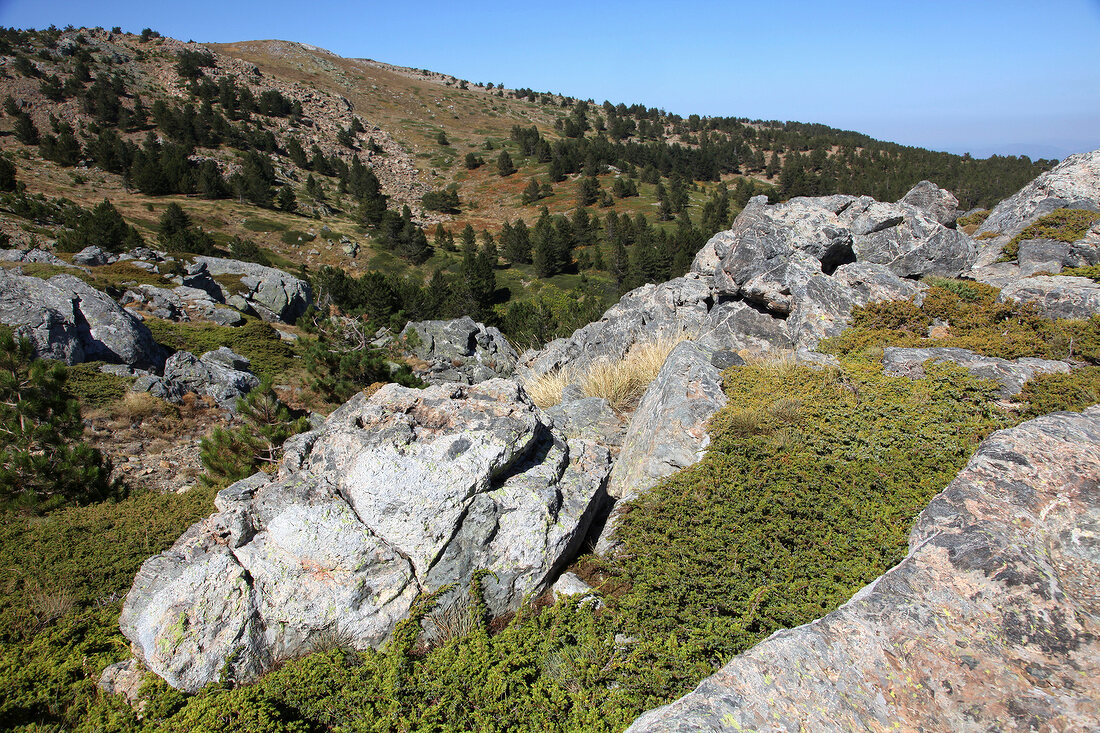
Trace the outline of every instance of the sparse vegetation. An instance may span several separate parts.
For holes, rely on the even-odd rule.
[[[1003,258],[1010,260],[1017,259],[1020,242],[1031,239],[1047,239],[1070,243],[1077,241],[1085,235],[1092,224],[1100,219],[1100,212],[1077,209],[1059,209],[1043,216],[1025,228],[1005,245]]]

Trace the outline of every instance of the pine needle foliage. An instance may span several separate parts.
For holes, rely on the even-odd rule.
[[[46,511],[68,503],[85,503],[119,495],[123,487],[110,479],[110,465],[99,452],[81,440],[83,429],[79,404],[66,389],[67,370],[62,363],[34,358],[34,347],[28,339],[16,339],[8,332],[0,335],[0,500],[4,505],[38,511]]]
[[[295,418],[275,393],[270,381],[264,381],[236,402],[237,413],[243,424],[235,427],[215,429],[211,435],[201,441],[200,450],[201,460],[206,472],[199,478],[206,486],[225,485],[247,477],[260,470],[274,470],[281,455],[281,447],[287,438],[309,429],[309,420],[304,416]]]

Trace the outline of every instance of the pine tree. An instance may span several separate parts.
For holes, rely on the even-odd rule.
[[[596,203],[601,191],[598,180],[593,176],[584,176],[581,180],[578,186],[578,200],[580,206],[589,206]]]
[[[293,213],[297,211],[297,201],[292,188],[289,184],[281,186],[277,199],[277,207],[284,212]]]
[[[515,173],[516,169],[511,157],[506,150],[502,150],[498,158],[497,165],[499,175],[503,177],[509,176]]]
[[[216,428],[211,436],[202,439],[200,446],[200,457],[206,472],[200,479],[205,485],[223,485],[245,478],[259,470],[273,470],[280,458],[281,447],[287,438],[309,429],[309,420],[305,417],[294,418],[285,404],[279,400],[270,382],[266,380],[243,397],[239,397],[236,402],[237,414],[245,424],[234,428]]]
[[[20,111],[16,117],[14,131],[17,139],[25,145],[37,145],[39,141],[39,132],[33,121],[26,112]]]
[[[28,339],[15,340],[10,333],[0,334],[0,501],[10,506],[45,511],[67,503],[86,503],[120,495],[124,487],[110,479],[110,463],[96,450],[80,440],[83,430],[79,404],[65,389],[67,370],[62,363],[34,358],[34,347]]]

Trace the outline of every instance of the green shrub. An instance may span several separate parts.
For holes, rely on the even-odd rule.
[[[907,304],[874,304],[853,308],[852,325],[840,335],[820,342],[819,350],[841,356],[875,358],[883,347],[961,347],[985,355],[1003,358],[1036,357],[1055,359],[1076,358],[1100,364],[1100,318],[1050,320],[1042,317],[1033,303],[997,303],[998,289],[980,283],[932,279],[933,285],[926,293],[918,314]],[[936,318],[950,326],[947,335],[933,338],[921,336],[920,325]]]
[[[86,362],[68,368],[67,386],[71,394],[79,400],[83,407],[105,407],[121,399],[128,391],[135,378],[105,373],[98,370],[103,362]]]
[[[246,219],[242,222],[242,226],[249,231],[256,232],[280,232],[288,230],[288,226],[284,224],[270,220],[257,217],[251,217]]]
[[[293,246],[311,242],[316,239],[316,235],[298,230],[289,229],[281,234],[281,240],[283,244]]]
[[[1017,258],[1020,242],[1031,239],[1048,239],[1070,243],[1077,241],[1085,235],[1092,224],[1100,219],[1100,212],[1077,209],[1058,209],[1038,219],[1012,238],[1004,247],[1003,258],[1010,260]]]
[[[0,526],[0,565],[5,569],[0,596],[0,729],[36,723],[85,730],[137,730],[136,717],[123,701],[99,694],[94,684],[105,666],[129,657],[129,645],[118,629],[119,604],[143,560],[169,547],[187,526],[212,511],[212,491],[194,489],[182,495],[139,492],[119,502],[60,509],[44,517],[7,516]]]
[[[1100,367],[1091,366],[1078,369],[1068,374],[1038,374],[1026,383],[1019,399],[1028,403],[1027,416],[1032,417],[1043,415],[1062,410],[1079,411],[1096,404],[1100,404]]]
[[[991,210],[980,210],[971,214],[964,216],[958,218],[956,222],[957,226],[962,228],[971,227],[977,228],[986,220],[991,213]]]
[[[305,417],[295,418],[276,395],[269,381],[265,381],[236,401],[237,414],[244,423],[236,427],[215,429],[212,435],[201,440],[201,459],[206,472],[200,479],[204,484],[223,486],[251,475],[259,470],[274,471],[281,454],[281,447],[287,438],[309,429],[309,420]]]
[[[15,340],[9,333],[0,334],[0,509],[21,508],[36,511],[47,511],[69,503],[87,503],[121,495],[123,487],[110,478],[111,466],[98,451],[82,441],[83,427],[79,403],[66,389],[68,373],[64,364],[54,361],[34,358],[34,347],[28,339]]]
[[[700,645],[704,659],[718,664],[777,630],[806,623],[829,612],[906,555],[908,532],[915,517],[963,466],[979,441],[1006,422],[995,414],[993,384],[975,379],[955,366],[929,366],[928,377],[917,381],[883,376],[880,366],[864,365],[835,370],[735,368],[725,374],[729,406],[712,418],[710,451],[700,463],[675,475],[636,501],[620,523],[619,537],[624,543],[621,566],[612,570],[629,588],[614,603],[623,633],[653,639],[664,633]],[[771,432],[783,429],[784,439],[777,442]],[[791,402],[775,407],[777,398]]]
[[[233,327],[201,322],[175,322],[148,317],[146,324],[157,342],[174,351],[189,351],[198,356],[222,346],[226,346],[251,360],[251,368],[258,376],[275,380],[295,366],[296,360],[293,348],[282,340],[273,328],[259,319],[249,318],[243,326]]]
[[[1074,268],[1068,268],[1061,271],[1058,275],[1065,276],[1075,276],[1088,278],[1100,283],[1100,265],[1091,265]]]

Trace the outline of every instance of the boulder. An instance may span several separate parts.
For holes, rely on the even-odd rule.
[[[1100,284],[1088,278],[1063,276],[1036,276],[1005,283],[998,298],[998,302],[1034,302],[1042,315],[1047,318],[1087,318],[1100,312]]]
[[[72,264],[90,266],[100,266],[112,263],[117,259],[117,257],[95,245],[90,245],[72,256]]]
[[[176,688],[192,691],[215,679],[230,658],[237,679],[251,679],[280,660],[303,654],[334,633],[360,649],[383,644],[419,593],[454,583],[456,595],[464,592],[477,569],[495,573],[484,581],[485,599],[492,614],[516,610],[526,595],[547,589],[579,547],[603,499],[610,459],[607,451],[586,440],[566,440],[544,421],[540,412],[516,383],[498,379],[471,386],[452,384],[413,390],[390,383],[369,397],[362,392],[333,413],[321,428],[291,439],[276,477],[260,474],[221,491],[215,503],[218,512],[191,527],[170,550],[145,562],[125,602],[120,624],[137,657]]]
[[[312,303],[312,293],[309,283],[275,268],[224,258],[202,256],[195,259],[194,268],[205,267],[204,271],[196,269],[195,274],[205,271],[210,277],[221,275],[241,275],[240,281],[245,292],[238,295],[247,303],[247,308],[254,311],[265,320],[293,324]],[[230,305],[234,304],[231,298],[226,300]]]
[[[0,261],[27,263],[41,263],[55,265],[55,266],[78,269],[58,257],[51,252],[37,248],[31,248],[29,249],[0,249]]]
[[[884,265],[900,277],[915,277],[932,274],[953,278],[970,269],[976,256],[976,245],[965,233],[945,226],[932,215],[923,210],[904,204],[891,204],[878,202],[868,197],[861,197],[838,218],[848,223],[852,234],[852,246],[857,262]]]
[[[430,365],[424,370],[417,370],[420,377],[430,383],[457,382],[472,384],[498,377],[508,377],[513,373],[518,356],[499,329],[478,323],[467,315],[459,319],[409,322],[400,334],[410,353]]]
[[[775,317],[743,301],[723,301],[714,306],[708,314],[695,341],[699,346],[712,351],[738,351],[743,349],[760,353],[793,348],[793,342],[786,320]]]
[[[734,659],[680,700],[642,715],[628,730],[632,733],[737,730],[778,731],[905,730],[1094,730],[1100,717],[1100,640],[1095,625],[1099,608],[1096,590],[1100,559],[1100,406],[1081,413],[1055,413],[991,435],[952,483],[922,512],[911,534],[907,557],[837,610],[812,623],[778,632]]]
[[[658,285],[648,284],[627,293],[597,321],[580,328],[567,338],[554,339],[541,350],[527,350],[519,359],[517,370],[526,377],[540,376],[567,365],[580,372],[598,360],[621,360],[634,344],[671,337],[683,331],[699,332],[713,301],[708,279],[696,273],[689,274]]]
[[[237,398],[245,395],[260,383],[260,379],[251,372],[249,360],[224,346],[196,358],[192,353],[184,351],[175,353],[166,361],[162,380],[163,386],[157,389],[150,388],[144,381],[139,384],[142,388],[166,399],[178,402],[187,392],[210,397],[223,409],[234,409]],[[138,389],[138,382],[133,389]]]
[[[551,424],[567,438],[582,438],[610,448],[617,448],[621,445],[627,426],[627,421],[613,410],[606,399],[595,397],[579,397],[569,400],[563,393],[563,401],[545,410],[545,415]]]
[[[1020,242],[1017,259],[1021,277],[1028,277],[1039,273],[1054,274],[1061,272],[1064,262],[1070,257],[1070,244],[1054,240],[1044,239],[1029,239]]]
[[[608,493],[615,498],[634,498],[674,472],[698,461],[709,443],[709,437],[705,426],[711,415],[726,404],[726,397],[721,387],[721,373],[710,361],[711,353],[692,342],[686,341],[677,345],[669,355],[657,376],[645,392],[632,418],[608,486]]]
[[[957,198],[951,193],[926,180],[918,183],[905,194],[897,203],[914,207],[926,213],[943,226],[953,228],[959,215]]]
[[[984,356],[962,348],[903,348],[887,347],[884,351],[883,364],[885,373],[892,376],[904,376],[914,380],[925,376],[923,366],[926,361],[954,363],[966,369],[975,376],[996,381],[1001,385],[1000,396],[1004,398],[1014,397],[1022,391],[1025,382],[1037,374],[1068,373],[1072,370],[1066,362],[1029,358],[1010,360]]]
[[[98,360],[144,368],[160,367],[164,358],[161,348],[156,344],[148,328],[109,297],[73,275],[61,274],[46,280],[0,269],[0,322],[15,328],[16,333],[33,340],[38,356],[65,361],[69,364]]]
[[[608,494],[618,501],[603,525],[596,548],[598,555],[609,556],[619,547],[615,534],[623,503],[638,497],[666,477],[700,460],[710,440],[706,425],[711,416],[728,402],[721,383],[721,371],[711,363],[712,353],[688,340],[677,345],[668,356],[658,375],[645,392],[631,420],[619,454],[614,464],[608,486]]]

